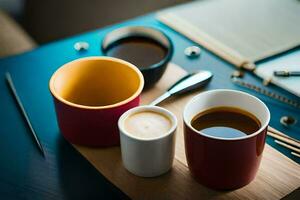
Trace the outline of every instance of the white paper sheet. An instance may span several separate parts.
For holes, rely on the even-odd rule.
[[[300,49],[298,50],[293,52],[273,59],[271,60],[257,65],[255,72],[258,76],[266,80],[271,80],[271,82],[279,86],[300,97],[300,76],[281,77],[277,77],[273,75],[274,70],[275,71],[286,71],[284,70],[291,71],[300,71]]]

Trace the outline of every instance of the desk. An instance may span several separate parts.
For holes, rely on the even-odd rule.
[[[48,80],[52,73],[61,65],[71,60],[82,57],[100,55],[100,42],[104,35],[115,28],[128,25],[139,25],[157,27],[169,35],[175,46],[174,56],[172,61],[189,71],[200,69],[208,69],[214,73],[215,77],[208,89],[219,88],[230,88],[243,90],[229,81],[229,75],[236,68],[204,49],[200,59],[189,59],[182,53],[186,47],[195,44],[162,24],[155,20],[154,15],[151,14],[115,25],[44,45],[32,51],[16,56],[10,57],[0,60],[0,160],[0,196],[6,199],[90,199],[101,198],[118,199],[128,198],[121,191],[110,183],[97,171],[69,144],[60,135],[57,125],[52,100],[48,88]],[[32,138],[23,121],[4,81],[4,71],[9,71],[12,75],[17,89],[30,118],[46,150],[46,161],[42,158],[32,142]],[[284,128],[278,122],[282,114],[295,115],[299,120],[300,116],[294,109],[245,89],[248,92],[262,99],[269,107],[272,114],[271,126],[300,139],[298,134],[300,129],[299,124],[291,129]],[[85,52],[75,52],[72,45],[78,41],[85,41],[90,43],[90,49]],[[271,86],[267,89],[279,92],[296,100],[300,99],[278,88]],[[245,79],[261,86],[261,80],[247,73]],[[276,145],[270,137],[267,142],[282,152],[288,154],[287,150]]]

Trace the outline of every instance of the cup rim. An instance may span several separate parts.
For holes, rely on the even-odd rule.
[[[121,40],[124,39],[135,37],[139,37],[151,39],[157,42],[163,46],[167,49],[167,52],[163,59],[162,58],[159,62],[155,63],[148,67],[144,68],[140,68],[138,67],[140,71],[144,72],[153,70],[154,69],[159,68],[166,64],[171,60],[173,53],[174,49],[173,44],[171,40],[168,35],[167,35],[161,30],[157,28],[148,26],[124,26],[126,27],[121,27],[114,30],[106,34],[106,35],[102,41],[101,47],[102,53],[103,51],[105,55],[109,49],[110,49],[112,45]]]
[[[91,57],[86,57],[73,60],[64,64],[55,71],[51,77],[49,83],[49,88],[51,93],[55,98],[61,102],[70,106],[79,108],[88,109],[93,109],[91,110],[98,109],[106,109],[118,107],[127,103],[131,101],[141,94],[142,91],[144,86],[144,79],[142,74],[138,68],[134,65],[128,62],[121,59],[111,57],[107,56],[89,56]],[[138,89],[129,97],[121,101],[116,103],[103,106],[92,106],[77,104],[70,101],[68,101],[59,95],[54,88],[54,84],[56,77],[61,70],[68,65],[77,62],[83,61],[85,60],[104,60],[111,61],[123,64],[129,67],[134,70],[137,74],[140,80],[140,83]]]
[[[144,105],[142,106],[138,106],[131,109],[122,114],[118,121],[118,125],[120,132],[120,134],[123,134],[130,138],[134,140],[141,141],[155,141],[160,140],[167,137],[173,133],[174,133],[177,127],[178,122],[176,117],[173,113],[166,109],[161,107],[148,105]],[[158,137],[150,138],[143,138],[135,136],[124,129],[124,122],[127,118],[127,117],[131,115],[143,111],[152,111],[160,113],[168,117],[170,120],[172,124],[171,128],[167,132],[162,135]]]
[[[192,130],[196,133],[200,135],[211,139],[220,140],[232,141],[237,140],[244,140],[255,136],[261,133],[266,129],[269,124],[270,118],[270,112],[268,108],[265,104],[264,102],[263,102],[258,98],[245,92],[239,91],[240,90],[222,89],[213,89],[215,90],[211,90],[203,92],[195,96],[185,105],[183,114],[183,118],[185,125],[186,125]],[[187,110],[191,103],[193,103],[198,96],[205,94],[211,93],[215,93],[216,92],[223,92],[238,93],[242,95],[244,95],[254,99],[254,100],[259,102],[264,108],[267,114],[267,118],[264,124],[261,125],[260,129],[259,129],[255,132],[245,136],[231,138],[227,138],[214,136],[209,135],[197,130],[191,126],[191,122],[188,122],[186,114]],[[251,114],[252,114],[255,116],[252,112]]]

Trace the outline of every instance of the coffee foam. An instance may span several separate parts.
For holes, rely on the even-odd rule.
[[[140,111],[142,112],[135,113],[127,117],[124,122],[124,128],[129,134],[134,136],[137,137],[145,139],[156,138],[166,134],[171,128],[172,127],[172,123],[170,119],[166,116],[165,115],[158,112],[150,111]]]

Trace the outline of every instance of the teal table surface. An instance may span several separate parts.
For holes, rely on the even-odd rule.
[[[266,103],[271,112],[271,126],[300,140],[300,122],[289,128],[282,126],[279,122],[281,116],[290,115],[300,120],[300,114],[299,110],[266,97],[255,92],[235,85],[230,80],[230,75],[236,68],[203,48],[203,50],[199,59],[188,59],[183,52],[186,47],[196,44],[156,20],[153,13],[115,25],[61,40],[41,46],[34,50],[20,55],[0,59],[0,191],[0,195],[4,199],[97,199],[101,198],[118,199],[124,199],[129,198],[106,179],[67,142],[63,138],[59,132],[52,100],[48,87],[48,82],[53,72],[63,64],[77,58],[102,55],[100,45],[104,35],[115,28],[131,25],[137,25],[155,27],[165,32],[171,39],[174,44],[175,49],[172,61],[188,71],[203,69],[210,70],[215,74],[212,82],[204,89],[229,88],[244,91],[256,96]],[[13,99],[5,82],[4,74],[6,71],[10,72],[15,83],[18,92],[28,114],[46,152],[46,159],[42,158],[33,142],[30,133]],[[274,139],[267,137],[267,143],[300,164],[299,158],[292,156],[290,151],[274,143]],[[89,51],[79,52],[74,50],[73,46],[76,41],[87,41],[90,45]],[[270,91],[274,91],[300,102],[299,98],[273,85],[265,87]],[[244,80],[265,88],[261,81],[250,73],[246,73]]]

